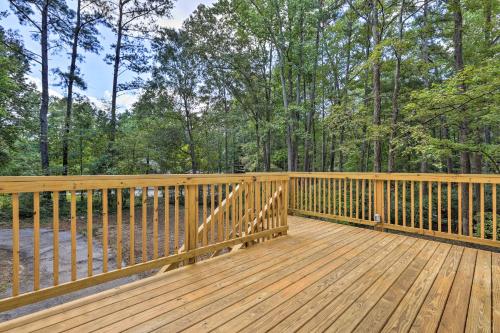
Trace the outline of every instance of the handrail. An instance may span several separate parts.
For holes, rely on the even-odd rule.
[[[287,230],[286,190],[282,193],[283,205],[274,207],[269,212],[274,223],[255,229],[251,227],[255,217],[262,212],[262,202],[273,198],[273,193],[267,189],[287,188],[288,176],[284,174],[239,174],[235,175],[178,175],[39,177],[0,177],[0,195],[5,199],[0,201],[4,206],[7,201],[12,225],[12,297],[0,299],[0,312],[119,278],[182,262],[188,264],[195,262],[199,257],[241,244],[285,234]],[[20,228],[27,224],[34,232],[33,257],[32,288],[26,290],[24,272],[20,272]],[[40,227],[49,228],[54,234],[53,251],[53,277],[50,285],[40,279]],[[61,225],[67,221],[70,232],[70,276],[66,279],[59,274],[61,266],[59,237]],[[78,239],[86,238],[87,261],[83,267],[78,266],[77,253],[82,247]],[[94,241],[100,241],[102,255],[97,259],[93,248]],[[102,272],[97,272],[94,266],[96,259],[102,260]],[[93,236],[97,228],[102,229],[102,237]],[[31,212],[31,217],[24,217],[21,213]],[[79,230],[87,230],[84,234],[77,237]],[[123,231],[128,229],[128,233],[123,238]],[[0,205],[0,214],[6,212]],[[109,234],[113,228],[118,232]],[[67,213],[62,207],[68,207]]]
[[[322,217],[377,227],[382,230],[387,229],[496,247],[500,247],[497,218],[497,186],[500,182],[500,175],[448,174],[373,173],[348,173],[326,172],[322,173],[290,172],[290,212],[309,216]]]

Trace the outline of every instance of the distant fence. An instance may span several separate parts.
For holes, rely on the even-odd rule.
[[[500,175],[479,175],[372,173],[290,173],[290,211],[310,216],[323,217],[395,230],[491,246],[500,247],[497,208],[498,195],[497,186],[500,182]]]
[[[2,211],[3,219],[7,219],[12,231],[12,297],[0,300],[0,312],[119,278],[180,263],[193,263],[197,257],[213,255],[238,244],[248,244],[257,240],[264,240],[287,232],[288,176],[283,174],[237,175],[151,175],[129,176],[0,177],[0,192],[2,207],[8,207],[8,212]],[[52,285],[41,285],[40,280],[40,224],[53,230]],[[69,219],[71,236],[71,281],[59,281],[59,235],[60,224],[65,216]],[[20,228],[27,219],[29,228],[33,228],[33,272],[20,271]],[[77,268],[77,242],[77,231],[83,228],[87,241],[87,269],[83,275]],[[102,245],[102,271],[96,274],[93,268],[93,240],[96,226],[103,232],[99,240]],[[20,282],[24,272],[34,279],[31,290],[20,290]],[[114,238],[111,245],[109,232],[111,214],[113,222]],[[117,256],[111,267],[108,262],[108,257],[111,252]],[[140,211],[140,216],[136,216],[136,205]],[[128,251],[124,251],[124,245],[128,245]],[[136,256],[137,249],[141,257]]]

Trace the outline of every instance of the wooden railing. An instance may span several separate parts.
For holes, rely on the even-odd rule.
[[[373,226],[383,229],[390,229],[491,246],[500,247],[497,210],[497,186],[500,182],[500,175],[408,174],[361,173],[290,173],[290,212],[303,215],[327,218]]]
[[[162,271],[171,265],[188,264],[202,258],[211,256],[239,244],[249,245],[254,242],[268,239],[287,232],[288,175],[283,174],[252,174],[248,175],[169,175],[50,177],[0,177],[0,219],[11,226],[12,238],[12,277],[10,282],[12,296],[0,300],[0,312],[112,280],[163,267]],[[52,281],[40,281],[40,227],[51,230],[53,236],[52,255]],[[23,271],[20,267],[20,228],[32,229],[32,272]],[[59,236],[65,224],[70,234],[70,277],[64,281],[59,275],[61,266]],[[78,263],[78,251],[82,250],[77,244],[77,237],[86,237],[86,267],[82,270]],[[99,259],[94,257],[94,244],[99,244],[103,250]],[[98,273],[94,266],[96,260],[102,261],[102,270]],[[28,277],[33,280],[29,289],[21,283]],[[108,260],[112,254],[115,260]]]
[[[0,223],[10,226],[12,237],[12,273],[7,285],[11,288],[11,296],[0,300],[0,312],[116,279],[157,269],[161,272],[243,246],[269,239],[287,232],[287,212],[373,226],[380,229],[389,229],[491,246],[500,247],[497,217],[497,186],[500,182],[500,177],[495,175],[390,174],[374,173],[294,173],[283,173],[224,175],[166,175],[43,177],[0,177]],[[61,232],[70,233],[68,277],[59,274],[63,266],[59,241]],[[20,252],[22,238],[19,233],[30,229],[33,236],[29,239],[30,261],[23,271]],[[40,231],[53,233],[48,266],[47,254],[41,259],[40,248]],[[40,277],[42,259],[45,272],[51,265],[49,281]],[[103,249],[99,256],[95,256],[97,246]],[[95,265],[103,262],[99,271]]]

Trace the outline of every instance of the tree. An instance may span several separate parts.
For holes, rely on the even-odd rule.
[[[64,77],[67,86],[66,105],[66,111],[64,125],[64,132],[62,145],[63,165],[63,175],[68,175],[68,163],[69,141],[73,103],[73,88],[76,83],[79,88],[85,89],[86,85],[81,76],[77,67],[77,59],[81,58],[78,47],[82,47],[84,51],[98,53],[100,48],[100,43],[98,39],[99,33],[97,29],[97,24],[102,22],[108,14],[107,3],[103,1],[87,0],[77,0],[77,7],[75,15],[75,20],[71,38],[71,50],[69,72],[60,74]]]
[[[59,40],[64,41],[67,37],[67,32],[69,28],[67,19],[73,15],[69,11],[65,1],[61,0],[8,0],[13,11],[18,17],[21,24],[26,24],[35,29],[34,38],[40,41],[41,88],[41,99],[39,116],[40,128],[40,133],[39,137],[40,145],[40,154],[43,173],[46,175],[50,174],[49,162],[48,123],[47,119],[49,104],[49,67],[48,62],[49,40],[49,35],[50,31],[56,32]]]
[[[147,58],[144,53],[142,40],[147,39],[149,34],[158,29],[158,18],[168,15],[172,5],[172,1],[168,0],[140,0],[136,1],[126,0],[119,0],[112,12],[115,13],[111,19],[112,21],[111,26],[116,35],[116,42],[113,46],[114,50],[114,54],[107,57],[108,61],[113,63],[113,81],[111,97],[111,128],[110,137],[111,145],[115,140],[117,119],[116,118],[117,96],[119,91],[138,88],[139,80],[135,80],[128,84],[119,85],[119,74],[123,69],[127,69],[137,72],[144,72],[147,68]]]
[[[156,58],[158,65],[154,68],[153,75],[156,84],[163,84],[164,87],[173,89],[176,97],[174,107],[182,114],[191,163],[191,173],[197,173],[198,167],[194,135],[194,130],[197,116],[196,115],[197,90],[199,82],[199,63],[197,57],[191,52],[190,48],[191,44],[187,34],[184,30],[176,31],[172,29],[165,29],[160,32],[159,37],[154,40],[153,48],[156,53]]]

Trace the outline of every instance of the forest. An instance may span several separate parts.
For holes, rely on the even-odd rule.
[[[52,175],[245,172],[262,171],[314,171],[500,173],[500,87],[499,26],[500,2],[492,0],[219,0],[209,5],[200,4],[179,29],[165,28],[159,22],[170,15],[175,2],[167,0],[8,0],[7,10],[0,13],[0,175]],[[96,103],[84,92],[88,83],[80,67],[90,53],[97,54],[113,69],[111,77],[102,77],[110,85],[111,97],[104,103]],[[29,49],[19,32],[1,22],[8,16],[14,16],[31,31],[38,48]],[[116,97],[125,92],[134,92],[139,98],[129,109],[118,109]],[[102,48],[100,35],[104,28],[111,31],[115,39],[111,50]],[[40,72],[41,86],[37,87],[26,78],[32,72]],[[54,53],[67,54],[67,63],[49,61]],[[57,84],[65,91],[62,97],[50,95],[50,89]],[[131,80],[122,78],[124,72],[133,74]]]

